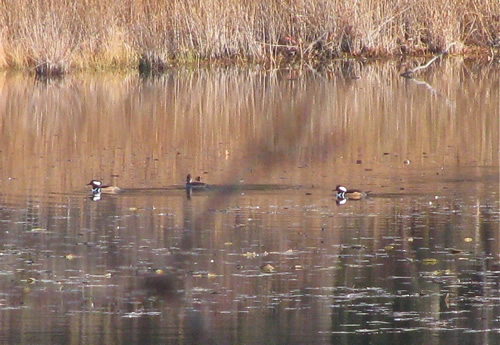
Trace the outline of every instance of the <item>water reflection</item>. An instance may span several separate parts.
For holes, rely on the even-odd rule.
[[[500,328],[498,134],[499,84],[497,68],[447,62],[421,76],[433,89],[400,77],[398,69],[391,65],[347,64],[328,71],[268,72],[257,70],[194,71],[176,70],[155,80],[123,75],[66,78],[52,83],[38,83],[20,74],[0,76],[0,187],[0,287],[0,340],[6,343],[218,343],[362,343],[463,344],[494,343]],[[336,184],[371,191],[366,199],[336,204]],[[91,195],[86,183],[95,177],[125,189],[118,195]],[[185,177],[190,171],[212,187],[191,193],[185,187]]]

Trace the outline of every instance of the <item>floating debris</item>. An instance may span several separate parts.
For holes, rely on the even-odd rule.
[[[264,264],[260,266],[261,271],[262,271],[266,273],[270,273],[275,272],[275,267],[273,265],[269,264]]]
[[[208,272],[196,272],[192,274],[193,277],[198,278],[212,278],[217,277],[217,274]]]
[[[436,265],[438,262],[438,260],[434,258],[425,258],[427,259],[423,259],[422,261],[424,265]]]

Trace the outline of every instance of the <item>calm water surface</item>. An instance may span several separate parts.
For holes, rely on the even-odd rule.
[[[372,64],[344,63],[327,70],[174,70],[161,77],[144,79],[134,75],[77,75],[50,82],[36,81],[25,75],[0,73],[0,343],[11,344],[499,344],[500,335],[499,67],[480,65],[450,59],[436,65],[412,81],[398,76],[404,67],[396,63]],[[122,194],[93,198],[85,184],[95,177],[124,188]],[[337,184],[371,191],[365,200],[337,203],[333,190]],[[212,188],[187,194],[183,184],[187,173],[202,177]]]

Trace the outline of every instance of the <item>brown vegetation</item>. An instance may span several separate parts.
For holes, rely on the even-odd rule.
[[[0,0],[0,66],[35,69],[39,74],[61,74],[71,69],[99,69],[139,67],[144,73],[162,72],[171,61],[184,62],[217,61],[245,61],[276,64],[293,61],[311,61],[324,62],[336,57],[365,56],[374,57],[439,53],[452,42],[456,43],[451,53],[466,54],[481,48],[490,55],[498,55],[500,44],[500,2],[496,0],[438,0],[432,1],[410,0],[326,1],[257,0],[253,1],[231,0],[194,1],[128,0],[101,1],[97,0],[52,0],[42,1],[20,0]]]

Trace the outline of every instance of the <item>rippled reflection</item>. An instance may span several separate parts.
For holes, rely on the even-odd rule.
[[[0,287],[0,341],[7,343],[220,343],[347,343],[465,344],[494,343],[500,329],[499,278],[499,191],[498,170],[499,84],[497,68],[446,61],[420,77],[426,84],[399,77],[399,68],[390,64],[343,63],[328,71],[175,70],[157,79],[142,79],[134,75],[75,76],[47,83],[36,82],[26,75],[0,75]],[[367,199],[336,204],[333,190],[338,183],[370,192]],[[94,177],[124,188],[121,194],[92,196],[84,184]],[[187,172],[202,178],[211,188],[186,193],[184,185]]]

